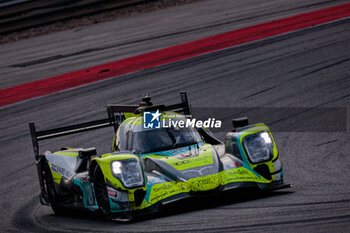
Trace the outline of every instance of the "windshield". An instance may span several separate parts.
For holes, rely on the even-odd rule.
[[[132,142],[133,148],[136,152],[141,153],[147,153],[154,152],[187,146],[198,143],[202,141],[200,136],[196,129],[192,128],[185,128],[174,127],[170,128],[166,128],[144,131],[134,133]]]

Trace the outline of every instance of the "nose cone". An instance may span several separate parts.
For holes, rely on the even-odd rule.
[[[217,188],[221,183],[221,175],[219,174],[220,168],[218,158],[215,149],[209,145],[204,145],[195,157],[189,158],[185,160],[193,161],[191,167],[186,167],[186,169],[181,170],[181,172],[187,181],[192,191],[197,192],[205,191],[209,191]]]
[[[222,179],[220,172],[219,174],[221,168],[219,159],[216,150],[209,144],[204,144],[199,147],[195,146],[178,149],[167,152],[167,156],[159,156],[146,159],[150,160],[158,166],[152,166],[152,169],[159,169],[170,177],[175,180],[180,180],[184,182],[183,184],[190,190],[195,192],[215,190],[221,183]],[[166,153],[162,152],[163,155]]]

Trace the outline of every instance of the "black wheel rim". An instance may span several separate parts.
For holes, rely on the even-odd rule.
[[[110,205],[106,185],[103,174],[99,166],[97,166],[95,171],[94,178],[94,186],[96,199],[100,209],[105,215],[109,215],[110,213]]]
[[[44,186],[45,190],[49,198],[50,203],[52,204],[56,204],[56,193],[54,187],[54,183],[53,178],[51,172],[51,171],[48,164],[45,164],[45,168],[43,171],[44,180],[43,178]]]

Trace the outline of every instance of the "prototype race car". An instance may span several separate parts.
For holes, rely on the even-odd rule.
[[[269,128],[263,123],[248,125],[248,118],[233,119],[233,125],[234,129],[227,133],[224,143],[219,140],[206,128],[192,124],[191,112],[186,93],[181,91],[181,103],[172,105],[152,105],[151,98],[147,96],[137,105],[130,106],[124,105],[107,105],[108,118],[44,131],[36,131],[33,121],[29,124],[41,189],[40,198],[41,204],[51,206],[56,215],[65,214],[68,209],[83,209],[93,211],[100,211],[107,219],[118,220],[129,220],[139,215],[157,211],[164,205],[181,199],[203,195],[213,194],[226,190],[244,187],[256,186],[264,190],[272,190],[291,187],[283,182],[283,171],[278,152]],[[59,151],[39,153],[39,146],[38,141],[85,131],[98,129],[105,127],[114,127],[115,133],[112,143],[112,152],[98,156],[95,148],[63,148]],[[162,121],[183,122],[190,122],[190,127],[180,127],[186,124],[175,124],[161,125]]]

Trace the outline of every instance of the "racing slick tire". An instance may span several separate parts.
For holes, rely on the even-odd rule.
[[[95,192],[96,200],[99,207],[99,209],[102,213],[107,219],[111,219],[111,209],[109,201],[108,193],[106,184],[104,176],[100,167],[98,164],[95,168],[93,179],[94,188]]]
[[[48,196],[51,207],[55,214],[60,216],[65,215],[68,213],[67,209],[58,205],[58,199],[54,184],[52,173],[48,163],[46,161],[44,166],[43,173],[44,188]]]

